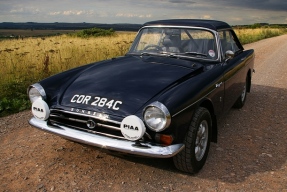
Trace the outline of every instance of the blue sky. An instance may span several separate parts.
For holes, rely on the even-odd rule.
[[[196,0],[122,0],[118,1],[114,0],[0,0],[0,22],[76,22],[99,23],[132,23],[141,24],[147,21],[162,19],[176,18],[207,19],[223,20],[232,25],[239,24],[250,24],[262,22],[271,23],[287,24],[287,0]]]

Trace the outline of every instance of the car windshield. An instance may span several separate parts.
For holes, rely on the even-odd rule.
[[[168,56],[188,58],[206,59],[211,60],[218,60],[218,53],[214,34],[210,31],[204,29],[196,28],[186,28],[164,27],[146,27],[141,30],[138,34],[128,54],[145,55],[149,55]]]

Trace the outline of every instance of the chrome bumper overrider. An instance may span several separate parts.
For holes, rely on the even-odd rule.
[[[98,147],[105,149],[137,155],[149,157],[164,158],[168,158],[174,156],[184,148],[184,144],[176,144],[168,146],[155,146],[148,143],[141,143],[145,147],[140,147],[134,146],[135,142],[106,137],[105,136],[97,135],[81,131],[76,130],[62,126],[58,127],[47,125],[47,122],[39,120],[34,117],[30,119],[29,123],[33,126],[47,132],[53,133],[65,138],[82,143]]]

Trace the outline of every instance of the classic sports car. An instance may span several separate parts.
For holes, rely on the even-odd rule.
[[[174,164],[180,170],[191,173],[198,172],[203,166],[206,160],[211,142],[217,142],[217,121],[231,107],[242,108],[245,102],[247,93],[250,91],[252,74],[254,70],[254,50],[244,50],[232,28],[225,22],[210,20],[199,20],[182,19],[178,20],[162,20],[145,23],[138,33],[128,53],[124,56],[75,68],[50,77],[30,86],[27,91],[32,104],[32,112],[34,116],[29,122],[32,126],[74,141],[110,150],[149,157],[164,158],[173,157]]]

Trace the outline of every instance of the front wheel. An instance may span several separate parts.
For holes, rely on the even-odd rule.
[[[186,172],[191,173],[195,173],[199,171],[204,165],[208,154],[210,143],[212,120],[210,113],[206,108],[200,107],[195,111],[194,117],[193,115],[190,126],[184,141],[185,147],[180,153],[173,157],[173,161],[177,169]]]

